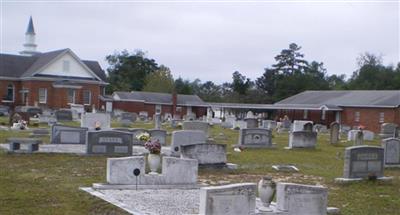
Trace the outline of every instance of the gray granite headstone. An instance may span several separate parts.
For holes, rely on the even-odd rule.
[[[317,140],[317,132],[301,131],[293,131],[295,132],[291,132],[289,136],[289,148],[313,148],[316,146]]]
[[[258,128],[258,119],[254,118],[247,118],[243,120],[246,122],[246,128]]]
[[[88,150],[86,150],[87,154],[94,154],[117,155],[132,155],[132,143],[133,137],[132,133],[125,132],[121,131],[109,130],[102,130],[98,131],[91,131],[87,132],[87,141],[86,145]]]
[[[181,145],[181,158],[187,158],[194,159],[198,160],[199,165],[217,165],[224,164],[227,162],[226,151],[226,145],[224,144],[217,144],[204,143],[200,144]]]
[[[344,178],[365,178],[370,175],[374,175],[378,177],[383,177],[384,159],[384,150],[382,147],[370,146],[354,146],[345,148],[344,167]]]
[[[162,124],[161,115],[160,113],[156,113],[154,116],[154,124],[155,122],[154,128],[157,129],[161,129],[161,122]]]
[[[200,130],[183,130],[179,131],[174,131],[172,132],[171,145],[171,150],[174,155],[179,155],[180,153],[180,146],[185,145],[195,144],[204,143],[206,142],[207,138],[204,132]]]
[[[195,121],[184,121],[183,124],[183,130],[199,130],[203,131],[208,137],[209,124],[207,122]]]
[[[398,128],[399,128],[397,124],[393,123],[383,123],[381,126],[381,130],[379,136],[382,138],[398,137],[398,132],[397,134]]]
[[[327,213],[328,189],[322,186],[315,186],[298,184],[290,183],[277,183],[277,209],[281,211],[287,211],[289,215],[326,215]]]
[[[330,144],[337,144],[339,142],[340,132],[339,133],[340,129],[340,124],[336,122],[332,122],[330,125]]]
[[[86,128],[68,126],[60,125],[54,125],[52,126],[51,135],[51,144],[85,144],[86,142],[86,137],[88,129]]]
[[[233,184],[220,186],[208,187],[204,187],[200,189],[200,203],[199,214],[231,215],[255,214],[256,202],[256,197],[257,185],[253,183],[242,183],[240,184]]]
[[[241,129],[239,132],[239,137],[238,146],[242,147],[255,148],[264,148],[262,147],[268,148],[273,147],[272,140],[272,134],[271,130],[267,129],[259,128],[255,128],[251,129]]]
[[[90,130],[92,130],[96,128],[96,123],[99,123],[102,130],[110,128],[111,120],[110,114],[106,113],[86,113],[81,116],[81,127],[86,127]]]
[[[277,122],[272,120],[263,120],[262,123],[262,128],[264,128],[272,130],[276,129],[277,125]]]
[[[72,121],[73,119],[73,115],[71,110],[67,109],[60,109],[55,112],[55,114],[57,121]]]
[[[399,165],[400,167],[400,139],[394,138],[388,138],[382,140],[382,146],[384,147],[384,151],[385,165],[389,166],[392,165]]]
[[[162,146],[166,145],[166,141],[167,131],[165,130],[155,129],[148,130],[152,140],[158,140]]]

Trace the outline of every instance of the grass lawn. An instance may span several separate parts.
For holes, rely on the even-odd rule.
[[[239,153],[233,152],[232,147],[228,147],[228,162],[239,164],[239,169],[235,171],[207,170],[200,170],[199,175],[200,180],[215,183],[219,181],[240,182],[258,182],[263,175],[272,175],[277,181],[296,182],[310,184],[321,184],[329,188],[328,201],[329,206],[339,207],[343,214],[354,214],[389,215],[400,214],[400,169],[385,169],[385,176],[395,176],[392,184],[384,184],[369,181],[346,185],[340,185],[333,183],[335,177],[341,177],[343,173],[343,160],[344,148],[352,144],[344,142],[337,146],[329,146],[328,141],[329,135],[319,135],[317,148],[313,150],[287,150],[283,149],[288,143],[288,134],[274,134],[273,142],[277,143],[277,149],[249,149]],[[10,154],[0,151],[0,214],[126,214],[121,210],[107,203],[78,190],[79,186],[90,186],[95,182],[105,182],[106,172],[106,156],[82,156],[66,154],[46,154],[42,153],[28,154]],[[212,126],[211,135],[217,142],[232,145],[237,143],[238,131]],[[297,173],[278,173],[271,169],[272,164],[295,164],[301,170]],[[16,136],[29,136],[29,132],[12,132],[0,131],[0,142],[4,142],[7,137]],[[152,128],[153,124],[137,123],[132,127]],[[379,140],[366,143],[372,145],[379,145]],[[119,127],[118,123],[113,122],[112,127]],[[75,121],[69,125],[79,125]],[[5,121],[4,117],[0,118],[0,122]],[[168,126],[167,131],[173,131]],[[48,139],[43,140],[48,143]]]

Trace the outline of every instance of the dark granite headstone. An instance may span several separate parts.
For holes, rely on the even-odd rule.
[[[394,138],[390,138],[382,140],[382,146],[384,147],[385,159],[385,165],[389,165],[387,166],[394,165],[399,165],[400,167],[400,139]]]
[[[132,143],[133,137],[132,133],[125,132],[121,131],[109,130],[101,130],[99,131],[91,131],[87,132],[88,138],[87,136],[87,141],[86,145],[87,147],[86,154],[93,154],[116,155],[132,155]]]
[[[254,128],[250,129],[241,129],[239,133],[239,139],[238,146],[242,147],[257,148],[264,147],[268,148],[269,147],[273,147],[272,140],[272,134],[271,130],[267,129],[259,128]]]
[[[306,123],[303,125],[303,131],[305,131],[312,132],[313,130],[313,124],[310,122]]]
[[[383,177],[384,159],[384,150],[382,147],[370,146],[354,146],[350,147],[347,147],[345,151],[344,170],[344,178],[365,178],[369,176]]]
[[[330,125],[330,144],[337,144],[339,142],[340,132],[340,127],[339,123],[335,122],[332,122]]]
[[[87,135],[88,128],[76,127],[60,125],[54,125],[52,126],[51,139],[51,144],[85,144]]]
[[[57,121],[72,121],[73,119],[73,115],[71,110],[62,109],[55,112],[55,113]]]

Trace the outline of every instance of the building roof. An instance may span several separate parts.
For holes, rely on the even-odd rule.
[[[222,103],[210,102],[207,104],[213,108],[220,108],[239,109],[262,109],[266,110],[271,109],[275,109],[275,107],[271,104],[259,104],[241,103]]]
[[[332,109],[343,107],[376,107],[391,108],[400,106],[400,90],[350,90],[346,91],[306,91],[290,97],[276,103],[273,105],[281,108],[288,107],[304,106],[304,105],[312,107],[323,107],[327,109]]]
[[[147,103],[156,104],[171,104],[172,106],[172,94],[168,93],[146,92],[140,91],[124,92],[118,91],[113,93],[113,96],[114,100],[134,101],[138,101]],[[178,94],[177,97],[177,105],[186,106],[204,106],[204,107],[208,106],[208,104],[202,101],[201,98],[196,95],[186,95]]]
[[[13,78],[23,78],[30,77],[34,76],[37,71],[48,64],[53,60],[62,54],[71,50],[67,49],[60,49],[62,50],[50,51],[52,52],[39,53],[32,56],[27,56],[4,54],[0,54],[0,77]],[[93,73],[101,79],[100,81],[106,82],[106,77],[105,73],[101,68],[97,61],[92,61],[82,60],[82,63],[88,67]]]

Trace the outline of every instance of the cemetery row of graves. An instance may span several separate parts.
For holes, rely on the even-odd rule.
[[[335,122],[326,127],[307,121],[281,122],[257,119],[250,114],[243,120],[228,118],[223,122],[217,119],[177,120],[168,120],[157,114],[151,117],[127,113],[112,116],[107,113],[87,113],[77,116],[71,111],[64,110],[55,113],[43,114],[21,127],[22,116],[0,117],[0,140],[0,168],[5,170],[0,176],[0,199],[3,204],[0,208],[0,214],[92,214],[129,213],[140,214],[295,214],[396,214],[400,206],[400,144],[397,125],[384,123],[379,134],[360,129],[347,129]]]

